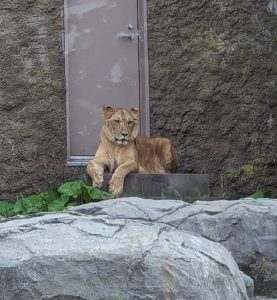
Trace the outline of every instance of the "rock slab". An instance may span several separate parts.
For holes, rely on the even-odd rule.
[[[168,200],[160,201],[156,201],[137,198],[122,198],[96,204],[90,204],[73,209],[96,216],[108,216],[113,219],[120,218],[126,218],[136,220],[142,220],[162,223],[172,226],[179,230],[187,230],[198,234],[212,241],[220,243],[230,251],[241,269],[255,280],[255,290],[257,294],[266,296],[277,297],[277,200],[263,199],[243,199],[236,201],[229,201],[223,200],[210,202],[198,201],[191,205],[180,201],[174,201]]]
[[[79,208],[80,212],[73,211],[12,219],[1,221],[0,226],[0,298],[6,300],[30,300],[34,299],[53,300],[85,300],[139,299],[152,300],[182,300],[191,299],[204,300],[208,299],[219,300],[248,300],[245,284],[245,275],[241,273],[230,253],[220,244],[208,240],[194,233],[179,230],[169,225],[137,218],[132,221],[133,214],[128,218],[105,215],[94,216],[93,213],[101,213],[101,204],[105,207],[114,206],[114,210],[123,205],[124,201],[116,200],[103,203],[87,208]],[[131,200],[124,204],[129,208],[133,205],[133,212],[140,211]]]

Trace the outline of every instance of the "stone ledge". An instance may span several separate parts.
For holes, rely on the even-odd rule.
[[[124,190],[124,194],[122,195],[127,197],[132,196],[155,199],[172,199],[183,200],[189,202],[205,198],[209,196],[209,180],[207,174],[185,174],[177,173],[155,174],[148,174],[130,173],[125,179]],[[108,190],[108,183],[112,175],[111,173],[105,173],[104,178],[104,189]]]

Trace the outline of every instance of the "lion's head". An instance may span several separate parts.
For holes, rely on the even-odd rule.
[[[109,140],[116,143],[120,145],[126,145],[130,142],[134,140],[138,134],[139,129],[138,125],[139,115],[139,109],[135,108],[130,109],[130,110],[114,108],[104,105],[103,107],[104,121],[103,132],[108,139]]]

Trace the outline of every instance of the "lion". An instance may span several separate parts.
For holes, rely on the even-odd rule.
[[[115,108],[103,105],[103,110],[104,122],[100,136],[101,140],[94,158],[88,162],[87,173],[91,177],[93,186],[100,188],[103,183],[103,175],[105,170],[109,170],[113,174],[109,183],[109,191],[114,195],[120,195],[123,191],[124,180],[127,174],[131,172],[148,173],[157,173],[176,172],[177,166],[177,158],[176,151],[168,138],[150,138],[139,135],[139,109],[135,108],[129,110],[125,109]]]

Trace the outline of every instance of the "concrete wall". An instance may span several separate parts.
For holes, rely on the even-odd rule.
[[[0,1],[0,43],[1,47],[0,60],[0,144],[0,199],[14,199],[22,194],[26,195],[55,186],[66,178],[68,172],[65,168],[66,150],[66,128],[64,66],[64,62],[62,45],[63,21],[62,14],[63,0],[50,1],[40,0],[20,0]]]
[[[231,0],[205,1],[149,0],[149,42],[151,109],[151,132],[153,136],[168,136],[175,144],[181,159],[181,171],[210,173],[211,187],[214,194],[246,195],[254,190],[277,189],[276,176],[276,163],[277,61],[277,1]],[[0,112],[0,199],[14,199],[21,194],[26,195],[55,186],[64,181],[84,174],[81,169],[65,168],[66,150],[66,130],[64,64],[62,46],[63,23],[62,12],[63,0],[8,0],[0,2]]]
[[[149,38],[151,109],[151,132],[153,136],[164,135],[172,139],[178,149],[184,170],[191,172],[209,173],[213,194],[248,195],[253,191],[277,189],[277,54],[277,1],[233,0],[196,1],[160,0],[149,0]]]

